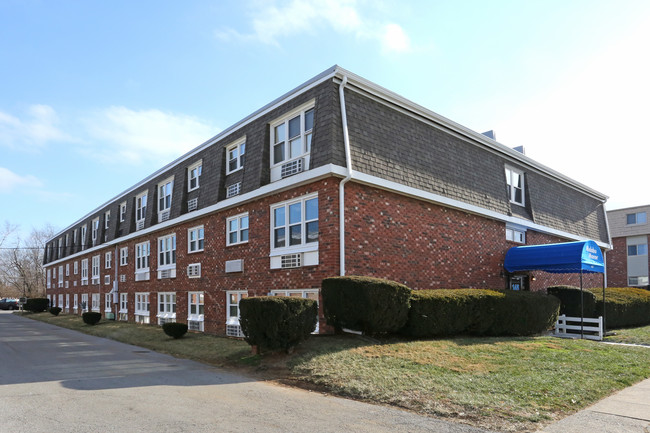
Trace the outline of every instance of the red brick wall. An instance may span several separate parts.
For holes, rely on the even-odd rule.
[[[627,276],[627,246],[625,237],[618,237],[616,238],[612,238],[613,250],[607,252],[606,260],[607,266],[607,273],[608,287],[625,287],[628,285]]]

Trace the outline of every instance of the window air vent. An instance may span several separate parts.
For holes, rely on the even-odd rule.
[[[299,173],[303,171],[303,157],[298,159],[294,160],[285,164],[281,168],[281,178],[288,177]]]
[[[77,285],[77,281],[75,281],[77,280],[73,281],[73,287],[76,287]]]
[[[235,196],[239,194],[241,189],[241,182],[237,182],[237,183],[231,185],[227,187],[227,195],[226,193],[227,198],[229,198]]]
[[[187,276],[190,278],[199,278],[201,275],[201,264],[199,263],[195,263],[197,264],[192,264],[188,265],[187,270]]]
[[[167,270],[163,270],[159,271],[159,279],[166,279],[171,278],[171,270],[169,269],[165,269]]]
[[[92,284],[99,284],[100,282],[100,278],[98,277],[93,277],[92,280]]]
[[[188,329],[192,331],[201,331],[203,330],[202,327],[203,322],[199,321],[188,321]]]
[[[198,206],[198,198],[194,198],[189,200],[188,201],[188,212],[194,211],[197,210]]]
[[[121,274],[120,277],[120,282],[126,282],[126,276],[125,274]]]
[[[243,259],[240,259],[236,260],[230,260],[225,262],[225,272],[228,273],[239,272],[243,272]]]
[[[69,288],[69,282],[67,281],[65,281],[65,288]]]
[[[135,281],[144,281],[149,280],[149,272],[137,272],[135,275]]]
[[[159,219],[158,217],[159,222],[163,222],[169,220],[170,216],[170,212],[169,210],[165,210],[165,211],[159,213]]]
[[[110,285],[110,276],[108,275],[107,274],[104,278],[104,284],[106,285]]]
[[[298,253],[299,254],[290,254],[281,256],[281,268],[293,268],[300,267],[301,265],[301,261],[302,255]]]
[[[226,335],[232,337],[244,338],[245,336],[241,330],[241,326],[237,325],[226,325]]]
[[[136,230],[140,230],[144,228],[144,219],[136,222]]]

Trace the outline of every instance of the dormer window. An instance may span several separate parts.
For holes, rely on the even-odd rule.
[[[160,183],[158,187],[159,188],[158,205],[158,218],[159,222],[165,221],[169,219],[172,199],[173,181],[174,181],[173,177]]]
[[[309,167],[309,160],[314,120],[314,108],[313,103],[301,109],[296,110],[283,118],[271,124],[271,181],[275,181],[301,172],[305,170]]]
[[[199,188],[199,182],[202,171],[202,159],[188,168],[188,192]]]
[[[509,200],[512,203],[517,204],[523,206],[525,205],[524,182],[524,173],[521,171],[510,167],[506,167],[505,172],[507,185]]]
[[[227,156],[227,167],[226,174],[229,174],[239,170],[244,167],[245,153],[245,147],[246,145],[245,140],[241,140],[231,145],[226,148]]]
[[[146,214],[147,200],[147,193],[146,191],[136,196],[136,213],[135,218],[136,226],[136,230],[144,229],[145,218]]]

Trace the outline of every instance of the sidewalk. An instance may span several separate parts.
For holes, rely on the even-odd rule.
[[[591,406],[557,422],[552,424],[541,430],[537,433],[650,433],[650,378],[640,382],[598,402]]]

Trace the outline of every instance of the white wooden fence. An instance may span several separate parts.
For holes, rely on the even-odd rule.
[[[589,339],[601,341],[603,340],[603,317],[593,318],[567,317],[565,314],[558,317],[555,327],[554,335],[560,337],[579,338],[581,334],[581,329],[585,339]]]

